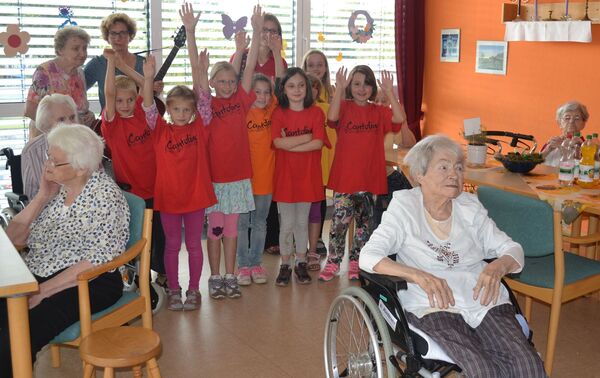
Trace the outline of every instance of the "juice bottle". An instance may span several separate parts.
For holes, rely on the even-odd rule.
[[[572,141],[572,135],[568,134],[561,144],[560,148],[561,156],[559,163],[559,175],[558,173],[559,185],[562,187],[568,187],[572,186],[574,179],[574,171],[575,163],[574,156],[574,145]]]
[[[596,145],[592,143],[592,135],[588,135],[584,143],[581,148],[581,158],[580,162],[579,169],[578,185],[584,188],[590,188],[595,185],[594,180],[594,176],[595,158],[597,147]]]

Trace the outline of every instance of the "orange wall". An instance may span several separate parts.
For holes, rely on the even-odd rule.
[[[504,40],[504,26],[501,21],[502,0],[428,0],[426,4],[425,16],[426,24],[424,94],[425,134],[444,133],[455,139],[459,138],[464,118],[481,117],[483,126],[489,130],[513,131],[535,135],[539,142],[543,143],[551,136],[559,133],[555,120],[555,111],[558,106],[571,99],[576,99],[585,104],[591,114],[585,132],[600,132],[600,25],[592,25],[593,43],[509,42],[508,49],[507,74],[503,76],[475,73],[475,53],[477,40]],[[440,31],[445,28],[461,28],[460,63],[440,63]]]

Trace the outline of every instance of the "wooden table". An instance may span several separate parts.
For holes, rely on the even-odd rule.
[[[0,227],[0,297],[7,297],[7,303],[13,376],[17,378],[32,378],[32,363],[31,354],[27,294],[38,290],[38,283],[28,269],[4,231]]]

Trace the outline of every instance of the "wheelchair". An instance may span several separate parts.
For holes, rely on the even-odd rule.
[[[397,294],[398,290],[407,290],[407,283],[403,278],[369,273],[361,271],[359,276],[361,287],[348,287],[333,301],[328,314],[324,342],[324,353],[326,373],[327,378],[352,377],[388,378],[397,377],[427,377],[436,378],[446,376],[452,372],[460,373],[461,369],[452,360],[428,335],[409,324]],[[532,339],[532,333],[524,319],[515,297],[506,284],[502,281],[508,292],[521,326],[530,343]]]

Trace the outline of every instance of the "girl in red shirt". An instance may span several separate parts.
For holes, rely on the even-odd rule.
[[[217,62],[211,70],[210,81],[206,80],[206,70],[201,72],[204,78],[201,82],[201,90],[210,94],[209,83],[215,90],[215,96],[211,98],[212,119],[209,125],[210,135],[208,146],[213,186],[218,203],[207,209],[208,219],[207,245],[211,274],[208,283],[210,297],[220,299],[225,297],[236,298],[241,296],[237,279],[234,273],[236,257],[238,224],[239,214],[247,213],[255,209],[251,181],[252,173],[250,153],[246,123],[246,116],[257,95],[250,89],[258,54],[258,46],[264,21],[261,7],[256,5],[251,20],[253,35],[246,66],[241,81],[238,86],[237,72],[229,62]],[[225,262],[225,276],[220,275],[221,241],[223,245]]]
[[[337,141],[335,154],[327,187],[334,191],[334,209],[330,231],[330,239],[328,260],[319,277],[321,281],[330,281],[338,274],[341,262],[344,256],[346,232],[351,219],[355,218],[355,235],[349,258],[348,278],[352,280],[358,279],[358,266],[359,252],[371,235],[374,206],[374,195],[387,194],[387,186],[385,165],[384,138],[386,133],[399,131],[410,132],[407,126],[402,124],[406,118],[404,110],[394,94],[392,75],[384,70],[379,85],[391,103],[391,108],[372,103],[377,96],[377,83],[373,72],[368,66],[360,65],[355,67],[347,78],[345,67],[340,68],[336,75],[336,90],[328,112],[328,126],[337,130]]]
[[[280,286],[288,286],[291,274],[290,261],[295,240],[296,263],[294,270],[298,282],[302,284],[311,283],[311,278],[307,272],[306,253],[308,242],[308,217],[311,203],[324,199],[321,168],[321,149],[325,140],[324,121],[324,113],[314,103],[309,79],[301,68],[289,68],[278,86],[277,95],[280,107],[275,110],[272,117],[272,130],[273,144],[276,149],[276,157],[273,200],[277,202],[280,215],[280,250],[282,262],[276,284]]]

